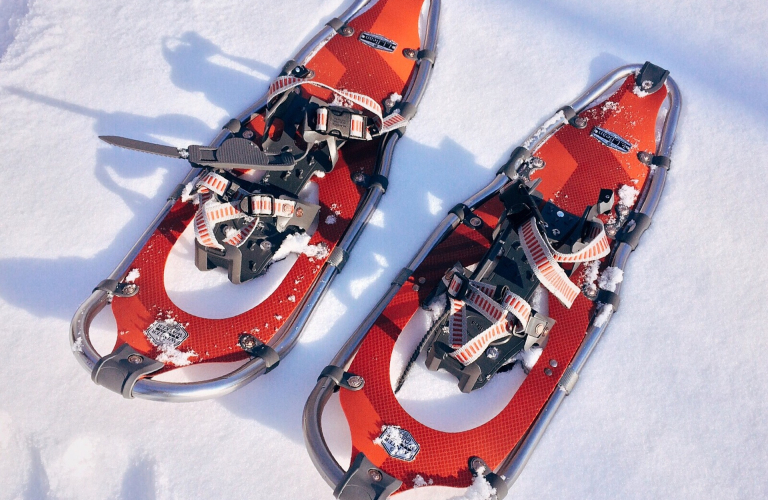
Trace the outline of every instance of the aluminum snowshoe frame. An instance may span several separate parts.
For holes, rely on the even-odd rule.
[[[120,348],[111,355],[118,355],[114,369],[121,373],[114,374],[124,382],[122,393],[124,397],[170,402],[191,402],[219,397],[234,391],[273,368],[275,356],[282,358],[294,347],[303,329],[334,278],[340,271],[363,229],[375,210],[387,187],[384,180],[388,177],[396,144],[402,135],[402,129],[388,133],[381,144],[376,164],[375,175],[350,224],[310,290],[303,298],[293,314],[267,344],[258,349],[242,348],[255,356],[230,373],[208,380],[180,383],[153,380],[143,376],[152,371],[153,360],[132,352],[119,353]],[[98,285],[76,311],[70,325],[70,344],[77,360],[93,377],[103,358],[95,349],[89,338],[89,332],[92,321],[111,301],[114,296],[129,296],[135,293],[127,283],[120,283],[133,261],[181,196],[183,188],[200,174],[201,170],[193,167],[170,195],[161,210],[139,239],[110,275]],[[422,98],[435,61],[440,7],[440,0],[429,0],[429,9],[423,29],[420,51],[411,50],[404,56],[416,60],[416,68],[402,99],[417,108]],[[338,17],[332,19],[309,41],[300,50],[288,64],[305,65],[329,38],[337,34],[348,37],[346,24],[374,0],[357,0]],[[235,118],[242,126],[256,113],[267,105],[269,93],[265,94]],[[209,148],[218,148],[231,134],[232,119],[210,144]]]
[[[659,167],[651,170],[648,181],[628,219],[637,222],[616,243],[606,260],[609,266],[624,269],[643,232],[647,229],[659,203],[670,165],[670,157],[682,104],[679,88],[667,72],[653,74],[658,67],[647,63],[643,65],[629,65],[618,68],[602,78],[568,106],[563,107],[514,150],[511,157],[499,170],[493,181],[462,203],[469,210],[473,210],[489,200],[514,179],[524,165],[525,155],[535,150],[564,125],[571,123],[578,114],[585,110],[618,83],[633,74],[640,75],[643,71],[654,80],[665,82],[669,105],[655,154],[640,160]],[[364,489],[374,499],[384,499],[397,490],[402,482],[369,463],[367,469],[359,464],[362,453],[358,454],[349,471],[345,471],[335,459],[324,438],[321,423],[324,408],[336,390],[358,390],[362,384],[350,388],[348,380],[356,375],[347,372],[370,329],[411,274],[440,242],[463,222],[455,210],[443,219],[407,266],[400,272],[388,290],[343,346],[320,376],[304,407],[303,422],[305,442],[311,458],[322,477],[332,487],[337,498],[344,498],[345,485],[354,485],[350,490]],[[573,389],[587,360],[606,329],[615,310],[615,305],[600,326],[596,326],[594,316],[590,321],[583,341],[557,383],[556,387],[522,438],[494,471],[485,470],[485,477],[497,491],[497,498],[502,499],[521,473],[558,408]],[[619,282],[614,293],[616,302],[621,290]],[[650,93],[662,86],[658,84],[652,88],[641,88]],[[475,474],[477,470],[470,459],[469,469]],[[485,465],[480,458],[474,457],[480,465]]]

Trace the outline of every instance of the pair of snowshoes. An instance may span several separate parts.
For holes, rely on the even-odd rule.
[[[489,185],[450,212],[318,380],[305,408],[304,427],[310,456],[339,499],[379,499],[425,484],[464,487],[476,480],[501,498],[516,478],[556,408],[573,387],[585,361],[618,305],[623,270],[630,254],[649,225],[666,178],[680,103],[678,88],[663,69],[649,63],[616,69],[571,105],[561,109],[514,152]],[[292,347],[334,276],[342,269],[359,234],[385,191],[394,147],[415,112],[435,60],[439,0],[359,0],[317,34],[283,70],[264,97],[228,124],[210,146],[169,147],[117,137],[102,138],[116,146],[188,160],[193,167],[147,231],[109,278],[101,282],[73,317],[71,332],[73,351],[96,383],[125,396],[167,401],[192,401],[224,395],[275,368]],[[396,395],[416,367],[451,374],[462,394],[481,390],[501,374],[518,370],[524,379],[512,399],[494,418],[468,431],[444,432],[421,423],[404,409]],[[254,296],[252,305],[236,315],[195,314],[178,292],[169,287],[167,266],[176,251],[187,256],[192,277],[227,274],[226,285]],[[320,425],[323,408],[337,391],[352,434],[352,464],[344,471],[328,448]],[[102,357],[93,346],[89,332],[93,320],[110,303],[118,338],[112,353]],[[182,366],[232,362],[232,372],[196,382],[169,382],[154,378]],[[389,367],[396,345],[404,343],[413,348],[392,380]]]

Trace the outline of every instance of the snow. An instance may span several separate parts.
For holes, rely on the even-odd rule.
[[[746,0],[733,9],[713,0],[608,2],[444,0],[437,65],[421,106],[394,154],[389,189],[343,271],[331,286],[298,345],[274,372],[219,400],[179,405],[124,399],[97,386],[73,358],[68,339],[69,322],[80,302],[115,268],[187,173],[185,162],[107,147],[96,136],[111,134],[181,146],[210,142],[224,123],[260,96],[285,62],[316,30],[350,4],[349,0],[267,0],[256,5],[248,2],[1,0],[0,5],[0,89],[2,168],[13,184],[1,197],[5,215],[0,222],[0,308],[4,361],[0,368],[0,498],[112,499],[249,498],[259,483],[259,498],[333,499],[305,451],[300,416],[313,382],[449,208],[485,186],[516,145],[608,71],[620,65],[650,60],[670,70],[682,90],[684,105],[667,185],[652,225],[629,262],[622,288],[622,305],[511,492],[510,498],[768,498],[768,368],[764,361],[768,315],[761,292],[768,287],[768,269],[744,264],[760,261],[766,238],[764,150],[768,144],[768,63],[765,2]],[[427,485],[397,498],[442,500],[462,493]],[[339,425],[333,432],[332,446],[349,456],[349,433]],[[447,408],[413,393],[425,419]],[[18,233],[35,230],[35,245],[18,245]],[[512,377],[495,379],[478,394],[504,386]],[[429,194],[443,203],[443,213],[432,214]],[[380,274],[374,254],[385,256],[389,266]],[[246,463],[249,481],[233,481]],[[462,398],[446,390],[443,399]]]
[[[496,489],[491,487],[490,483],[486,480],[482,474],[485,468],[480,468],[478,475],[473,478],[472,485],[467,489],[463,495],[454,497],[450,500],[492,500],[496,492]]]
[[[127,283],[132,283],[136,281],[140,276],[140,271],[138,268],[134,268],[129,271],[124,280]]]
[[[627,185],[622,185],[618,191],[619,199],[621,204],[628,208],[632,208],[634,205],[638,195],[639,195],[639,191],[633,186]]]
[[[616,290],[617,285],[623,281],[623,270],[617,267],[607,267],[600,275],[596,284],[602,289],[612,292]]]

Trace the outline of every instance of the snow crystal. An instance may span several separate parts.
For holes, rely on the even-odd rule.
[[[181,198],[180,196],[182,202],[187,202],[193,199],[196,205],[199,200],[196,195],[193,195],[192,193],[195,187],[195,181],[191,181],[185,185],[181,193]]]
[[[519,361],[522,363],[523,369],[528,374],[540,357],[543,351],[542,347],[533,347],[527,350],[523,350],[517,353],[512,359],[514,361]]]
[[[332,225],[336,223],[337,221],[337,217],[333,214],[331,214],[326,217],[325,222],[328,225]]]
[[[291,295],[287,297],[287,301],[295,303],[296,302],[296,298],[295,295]]]
[[[78,337],[76,341],[72,344],[71,348],[73,352],[82,352],[83,350],[83,341],[82,337]]]
[[[287,257],[289,253],[301,254],[305,251],[311,238],[308,234],[304,233],[292,234],[286,237],[280,247],[275,253],[273,257],[273,261],[278,261]]]
[[[402,95],[396,92],[394,92],[389,95],[388,99],[394,103],[400,102],[402,99]]]
[[[649,93],[645,91],[642,90],[639,86],[635,85],[633,89],[633,93],[637,96],[641,98],[643,98],[649,95]],[[647,82],[652,85],[652,82],[648,81],[644,81],[643,84]]]
[[[198,355],[194,350],[186,351],[181,351],[169,344],[157,346],[160,354],[156,359],[160,362],[167,364],[172,364],[177,367],[187,366],[191,364],[190,358],[194,357],[198,357]]]
[[[225,229],[225,236],[227,239],[235,237],[238,233],[237,229],[231,226],[227,226]]]
[[[496,489],[492,487],[482,474],[484,471],[482,467],[478,471],[478,475],[473,478],[473,483],[465,492],[462,496],[453,498],[450,500],[491,500],[496,493]]]
[[[623,281],[623,270],[617,267],[607,267],[600,276],[598,282],[598,286],[602,289],[612,292],[616,290],[617,284]]]
[[[621,112],[621,107],[618,103],[611,101],[606,101],[601,108],[604,114],[609,111]]]
[[[434,483],[433,479],[430,478],[428,482],[420,475],[418,474],[414,477],[413,482],[413,487],[414,489],[426,486],[433,485]]]
[[[605,325],[613,310],[613,306],[610,304],[602,304],[597,315],[595,317],[593,321],[594,326],[601,327]]]
[[[427,304],[422,308],[429,314],[430,324],[431,325],[440,318],[444,312],[446,305],[446,297],[445,293],[435,297]]]
[[[598,278],[599,274],[600,260],[596,260],[585,263],[582,273],[582,284],[587,286],[595,283]]]
[[[532,147],[549,133],[553,127],[565,120],[565,116],[562,111],[558,111],[537,130],[522,146],[530,150]]]
[[[628,185],[623,185],[619,188],[618,192],[620,203],[624,205],[629,208],[633,207],[639,194],[639,190],[637,190],[634,186]]]
[[[127,274],[124,281],[127,283],[133,283],[137,279],[140,277],[140,272],[138,268],[134,268]]]

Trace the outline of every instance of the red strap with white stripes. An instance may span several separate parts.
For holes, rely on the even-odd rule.
[[[588,261],[602,258],[610,253],[610,245],[601,222],[599,222],[600,230],[597,236],[584,248],[574,253],[566,254],[555,251],[544,236],[540,232],[535,218],[531,218],[520,227],[519,234],[521,244],[529,263],[538,279],[545,288],[556,296],[567,308],[571,307],[581,290],[571,281],[557,262],[573,263]]]
[[[372,113],[380,134],[401,128],[407,124],[408,120],[396,111],[393,112],[384,118],[381,106],[373,99],[365,95],[344,90],[336,89],[323,83],[314,81],[304,78],[299,78],[291,76],[283,76],[278,78],[270,85],[268,97],[268,101],[277,95],[283,93],[296,87],[305,84],[311,85],[327,89],[334,93]],[[360,138],[364,138],[362,134]]]
[[[466,366],[478,359],[493,342],[512,335],[514,323],[510,315],[514,316],[524,329],[527,325],[531,314],[531,307],[524,299],[509,291],[505,291],[501,304],[494,301],[492,297],[496,290],[496,286],[480,282],[469,280],[466,294],[462,301],[454,298],[449,294],[455,294],[461,289],[462,281],[457,275],[463,275],[463,267],[457,265],[448,273],[444,279],[448,287],[451,311],[449,319],[449,326],[453,351],[450,355]],[[470,340],[467,339],[466,314],[466,306],[471,306],[491,322],[491,326]]]

